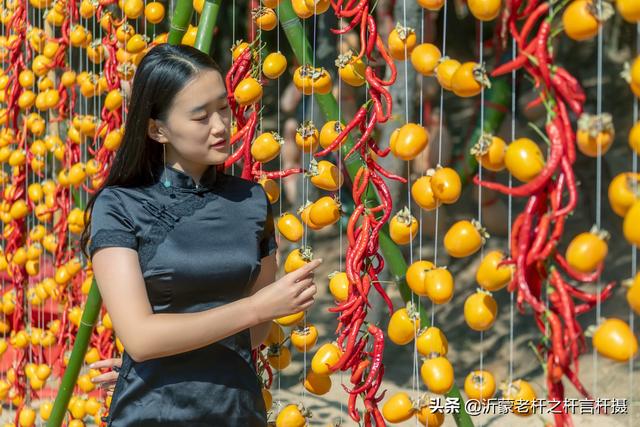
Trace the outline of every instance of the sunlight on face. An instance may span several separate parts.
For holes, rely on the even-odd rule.
[[[229,133],[231,116],[225,85],[221,74],[214,70],[207,70],[199,73],[177,94],[168,113],[165,125],[168,132],[167,137],[169,141],[167,145],[167,163],[172,164],[177,162],[185,169],[195,170],[199,169],[203,170],[209,165],[218,165],[223,163],[229,155]]]

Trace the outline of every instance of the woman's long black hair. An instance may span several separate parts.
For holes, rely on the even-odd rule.
[[[169,109],[176,94],[201,71],[214,70],[221,72],[220,68],[210,56],[195,48],[187,45],[172,45],[164,43],[152,48],[144,57],[137,68],[134,76],[122,142],[115,155],[108,175],[102,187],[90,197],[85,210],[85,228],[81,234],[80,243],[81,249],[86,257],[91,224],[90,211],[103,188],[111,186],[131,187],[148,185],[153,183],[155,171],[163,164],[162,145],[148,136],[148,119],[166,120]]]

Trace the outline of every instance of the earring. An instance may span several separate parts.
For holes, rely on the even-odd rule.
[[[163,143],[163,156],[164,174],[164,178],[163,185],[168,188],[169,187],[171,186],[171,182],[167,177],[166,158],[166,144]]]

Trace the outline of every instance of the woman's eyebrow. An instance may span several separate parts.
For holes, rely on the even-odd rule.
[[[206,108],[206,106],[214,102],[220,101],[227,98],[227,94],[223,92],[213,100],[200,105],[190,110],[190,113],[194,113],[204,109]]]

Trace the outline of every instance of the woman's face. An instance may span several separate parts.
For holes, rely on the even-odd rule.
[[[229,155],[229,133],[231,116],[224,82],[220,72],[213,70],[206,70],[199,73],[177,93],[169,110],[166,119],[161,124],[163,137],[159,142],[166,142],[166,160],[168,164],[178,163],[183,169],[193,172],[202,172],[210,165],[218,165],[223,163]]]

